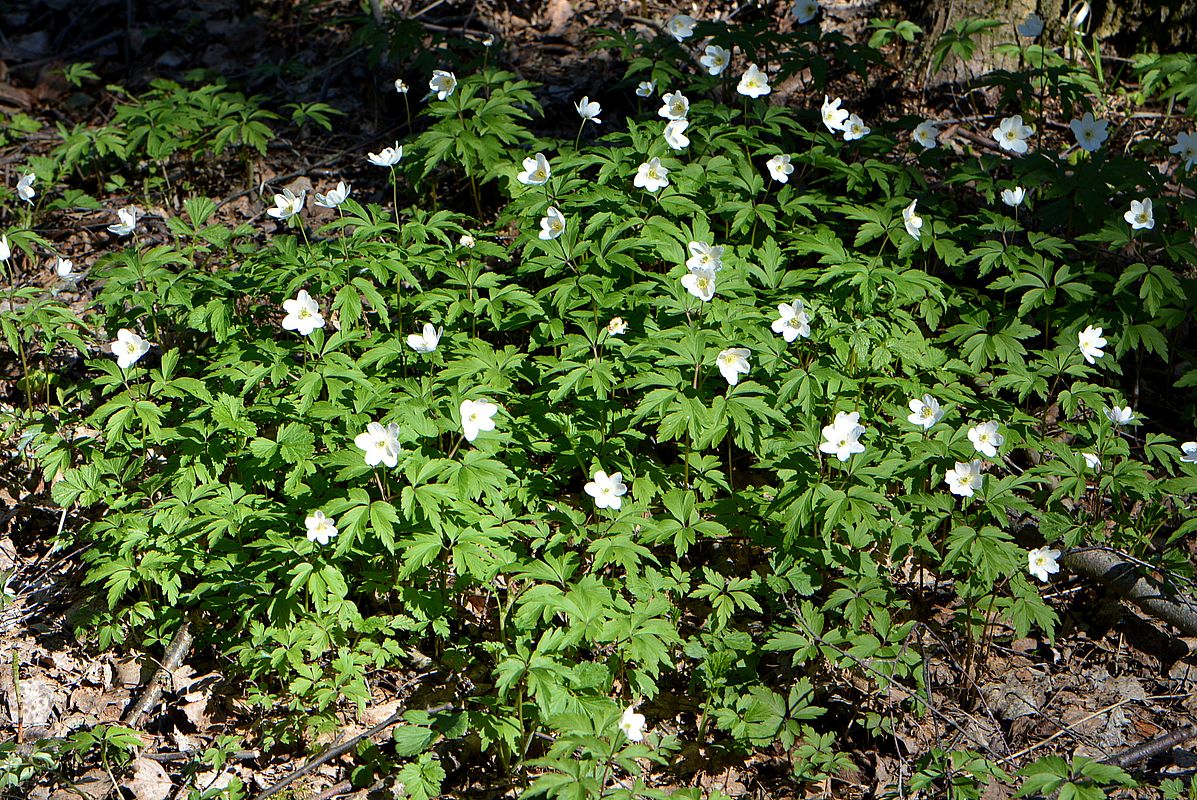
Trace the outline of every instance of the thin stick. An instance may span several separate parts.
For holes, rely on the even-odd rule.
[[[1133,747],[1106,759],[1102,763],[1123,767],[1151,758],[1165,751],[1197,737],[1197,725],[1191,725],[1157,737]]]
[[[1042,747],[1060,737],[1071,732],[1087,722],[1097,717],[1110,712],[1132,701],[1132,698],[1125,698],[1117,702],[1093,712],[1065,727],[1043,740],[1033,745],[1027,747],[1000,760],[999,764],[1012,762],[1021,757]]]
[[[144,716],[160,699],[166,683],[170,677],[170,671],[178,667],[189,651],[194,640],[191,631],[191,621],[184,621],[168,646],[161,665],[140,697],[124,716],[123,723],[131,727],[136,727]]]

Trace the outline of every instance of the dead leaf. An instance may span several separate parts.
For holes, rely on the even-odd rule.
[[[553,37],[559,37],[564,34],[570,21],[574,15],[574,10],[570,0],[550,0],[545,11],[545,16],[549,26],[547,35]]]
[[[133,773],[129,780],[123,784],[123,788],[129,789],[138,800],[169,800],[173,792],[174,787],[168,775],[162,766],[152,759],[140,757],[133,762]]]

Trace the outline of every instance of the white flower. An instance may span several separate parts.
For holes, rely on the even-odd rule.
[[[1102,466],[1100,456],[1094,453],[1085,452],[1081,454],[1088,468],[1094,471],[1100,471]]]
[[[821,113],[822,121],[831,133],[836,133],[841,131],[849,115],[847,110],[840,108],[841,98],[836,98],[833,102],[825,95],[824,101],[821,107]]]
[[[138,215],[136,210],[130,206],[117,211],[119,222],[107,226],[107,230],[112,233],[119,236],[126,236],[132,234],[136,227]]]
[[[1095,360],[1104,356],[1103,348],[1107,345],[1107,340],[1102,336],[1104,328],[1088,326],[1078,334],[1078,344],[1080,351],[1087,363],[1094,364]]]
[[[11,256],[11,249],[6,235],[0,236],[0,261],[7,261]]]
[[[487,48],[491,47],[495,44],[496,38],[493,33],[488,33],[482,40],[482,45]]]
[[[468,233],[464,233],[459,240],[459,245],[466,248],[473,248],[476,243],[475,237]]]
[[[1058,573],[1060,569],[1058,561],[1061,551],[1044,547],[1028,551],[1028,571],[1042,582],[1048,583],[1050,575]]]
[[[127,329],[120,329],[115,340],[110,345],[110,349],[116,357],[118,366],[121,370],[126,370],[133,366],[137,361],[149,351],[150,343],[137,334]]]
[[[284,189],[282,193],[274,196],[275,207],[267,210],[268,215],[282,221],[287,220],[301,212],[305,202],[306,191],[301,191],[298,197],[288,189]]]
[[[346,200],[351,192],[351,187],[347,185],[342,181],[339,181],[335,189],[331,190],[326,194],[314,193],[314,203],[318,206],[326,208],[337,208]]]
[[[1180,447],[1182,454],[1180,460],[1185,463],[1192,463],[1197,464],[1197,441],[1184,442]]]
[[[655,90],[655,81],[650,80],[648,81],[641,81],[638,85],[636,91],[637,96],[645,98],[651,97]]]
[[[396,79],[394,82],[394,87],[396,92],[400,94],[408,94],[409,88],[403,79]]]
[[[835,455],[841,462],[849,460],[853,454],[865,452],[865,446],[858,440],[864,433],[866,429],[859,425],[859,412],[853,412],[849,413],[839,412],[831,425],[823,427],[822,434],[825,441],[820,444],[820,451],[826,453]]]
[[[1104,411],[1105,415],[1115,427],[1130,423],[1133,419],[1133,411],[1130,406],[1122,407],[1116,405]]]
[[[1026,193],[1024,188],[1020,186],[1016,186],[1002,190],[1001,195],[1001,199],[1003,203],[1010,207],[1016,208],[1021,205],[1025,198]]]
[[[845,141],[851,141],[860,139],[869,134],[872,130],[866,126],[861,118],[855,114],[851,114],[844,123],[841,131]]]
[[[738,383],[741,374],[747,374],[750,369],[749,358],[751,351],[746,348],[729,348],[720,352],[716,360],[718,368],[729,385],[734,386]]]
[[[616,472],[609,475],[600,469],[594,475],[592,480],[585,485],[584,491],[594,499],[596,508],[601,509],[609,508],[619,510],[622,504],[622,496],[626,494],[627,488],[623,482],[621,472]]]
[[[403,147],[396,142],[393,147],[385,147],[378,153],[368,153],[368,162],[377,166],[391,168],[402,159],[403,153]]]
[[[526,185],[542,185],[547,182],[551,174],[550,164],[544,155],[538,152],[534,157],[525,158],[522,163],[524,170],[517,175],[517,180]]]
[[[29,173],[20,178],[16,186],[16,191],[20,199],[31,204],[36,194],[33,186],[36,177],[33,173]]]
[[[64,280],[68,280],[72,279],[74,265],[72,260],[60,257],[56,257],[55,269],[58,277]]]
[[[692,271],[707,269],[717,272],[722,269],[722,255],[725,248],[721,246],[716,246],[705,242],[691,241],[688,245],[690,256],[686,263],[687,268]]]
[[[718,45],[712,44],[706,46],[704,54],[699,60],[700,64],[707,69],[710,76],[717,76],[723,73],[727,67],[730,61],[731,55],[730,51]]]
[[[1003,435],[998,432],[999,423],[995,421],[988,421],[969,428],[967,436],[977,452],[989,458],[997,458],[998,448],[1004,444],[1005,440]]]
[[[338,530],[331,519],[326,516],[322,511],[318,510],[306,517],[305,524],[307,531],[307,538],[311,541],[323,546],[328,544],[330,540],[338,535]]]
[[[683,41],[693,35],[693,31],[696,21],[693,17],[685,14],[678,14],[669,20],[666,26],[667,31],[679,42]]]
[[[466,399],[462,401],[459,408],[464,439],[470,442],[474,441],[481,431],[493,431],[495,427],[494,416],[499,409],[498,405],[485,400],[475,401]]]
[[[790,304],[783,303],[778,305],[779,318],[773,321],[771,328],[774,333],[781,334],[787,343],[793,342],[799,336],[807,339],[810,335],[810,316],[805,312],[803,303],[801,299],[796,299]]]
[[[908,406],[911,412],[907,418],[910,423],[927,431],[943,418],[944,412],[936,398],[929,394],[924,394],[921,399],[913,399],[909,401]]]
[[[1095,120],[1091,112],[1087,112],[1079,119],[1075,119],[1070,122],[1070,126],[1077,140],[1078,145],[1088,152],[1092,153],[1099,149],[1108,137],[1108,120]]]
[[[1016,115],[1002,120],[997,128],[993,130],[992,135],[1000,148],[1019,154],[1025,154],[1028,149],[1027,139],[1033,134],[1033,130],[1030,126],[1024,125],[1021,115]]]
[[[282,305],[286,315],[282,322],[282,327],[286,330],[294,330],[302,336],[309,336],[314,330],[325,326],[325,321],[320,311],[319,306],[306,290],[301,289],[297,294],[296,298],[285,300]]]
[[[705,302],[710,301],[715,294],[716,284],[716,274],[714,270],[704,268],[690,271],[681,278],[682,285],[692,295]]]
[[[1197,134],[1193,133],[1179,133],[1177,137],[1176,143],[1168,149],[1170,153],[1180,155],[1184,162],[1185,169],[1191,169],[1197,161]]]
[[[913,132],[913,139],[920,145],[926,149],[932,149],[936,147],[938,143],[937,139],[938,133],[937,123],[931,120],[926,120],[918,124]]]
[[[674,150],[682,150],[689,146],[690,140],[685,133],[689,125],[688,121],[684,119],[672,120],[667,123],[664,130],[664,138],[667,144]]]
[[[367,430],[354,438],[355,445],[364,452],[365,463],[372,467],[382,464],[387,467],[392,468],[397,466],[399,453],[401,448],[398,440],[399,426],[395,423],[391,423],[384,427],[380,422],[372,422],[367,425]]]
[[[981,472],[981,460],[974,459],[970,462],[956,462],[954,468],[947,471],[945,475],[945,481],[949,486],[951,493],[963,497],[972,497],[976,491],[980,490],[983,484],[983,476]]]
[[[609,322],[606,328],[609,336],[619,336],[624,334],[628,329],[628,323],[622,318],[617,316],[612,318]]]
[[[655,192],[669,185],[668,176],[669,170],[662,165],[659,158],[655,157],[646,162],[641,164],[634,180],[634,186],[645,189],[650,192]]]
[[[917,200],[915,200],[903,210],[903,218],[905,229],[910,236],[917,239],[921,238],[921,229],[923,225],[923,218],[916,213]]]
[[[646,723],[646,719],[644,715],[635,712],[634,706],[629,706],[623,713],[619,722],[619,728],[631,742],[639,742],[643,740],[644,730]]]
[[[437,93],[437,100],[444,100],[453,94],[457,85],[457,80],[454,73],[439,69],[434,71],[429,83],[430,91]]]
[[[1082,26],[1090,13],[1090,4],[1084,0],[1083,0],[1072,7],[1069,17],[1069,23],[1073,28],[1079,30]]]
[[[767,75],[759,69],[755,63],[751,63],[741,77],[736,91],[742,95],[753,98],[758,98],[771,92]]]
[[[1042,32],[1044,28],[1044,20],[1034,13],[1030,13],[1025,20],[1016,27],[1017,33],[1024,37],[1033,39],[1039,36]]]
[[[792,157],[787,154],[779,154],[770,158],[766,164],[767,169],[772,179],[782,183],[787,183],[790,175],[794,172],[794,168],[792,164]]]
[[[538,237],[542,240],[552,240],[558,238],[565,231],[565,219],[561,212],[555,207],[550,206],[547,210],[546,215],[540,221],[541,230]]]
[[[590,101],[588,96],[584,96],[581,100],[575,103],[575,107],[583,122],[590,121],[597,125],[602,123],[598,116],[601,112],[601,105],[596,101]]]
[[[443,333],[443,328],[438,329],[430,323],[424,323],[421,332],[409,334],[407,338],[407,345],[417,352],[428,353],[435,351],[439,345],[439,341]]]
[[[686,119],[689,109],[689,102],[685,95],[680,92],[672,92],[666,94],[662,97],[663,105],[658,111],[658,115],[663,118],[671,120],[681,120]]]
[[[1151,198],[1145,198],[1141,201],[1131,200],[1130,209],[1124,214],[1124,218],[1131,226],[1132,230],[1139,229],[1152,229],[1154,225],[1152,202]]]
[[[817,0],[796,0],[791,10],[792,15],[794,16],[799,24],[805,24],[814,19],[818,12],[820,7]]]

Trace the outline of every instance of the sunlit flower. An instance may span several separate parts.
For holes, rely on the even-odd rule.
[[[1197,441],[1192,441],[1181,444],[1180,448],[1182,452],[1180,460],[1185,463],[1192,463],[1197,464]]]
[[[921,399],[913,399],[909,401],[908,406],[911,412],[907,418],[910,423],[927,431],[943,418],[944,412],[938,400],[929,394],[924,394]]]
[[[562,213],[555,207],[550,206],[547,210],[546,215],[540,221],[540,225],[541,229],[539,235],[540,240],[552,240],[558,238],[565,231],[565,219]]]
[[[443,70],[434,70],[429,83],[430,91],[437,93],[437,100],[444,100],[453,94],[457,86],[457,79],[453,73]]]
[[[1185,169],[1191,169],[1197,161],[1197,133],[1179,133],[1177,137],[1176,143],[1169,148],[1169,152],[1180,156],[1184,161],[1184,165]]]
[[[1104,411],[1105,416],[1109,419],[1112,424],[1117,427],[1130,423],[1134,416],[1131,406],[1121,407],[1116,405]]]
[[[639,742],[643,739],[646,722],[645,716],[635,712],[634,706],[629,706],[623,713],[619,722],[619,728],[631,742]]]
[[[407,338],[407,343],[409,347],[418,352],[425,353],[429,353],[436,350],[443,332],[443,328],[438,329],[430,323],[424,323],[421,332],[409,334]]]
[[[459,408],[464,439],[470,442],[474,441],[480,432],[495,430],[495,422],[493,418],[499,409],[498,405],[485,400],[476,401],[467,399],[462,401]]]
[[[11,249],[6,235],[0,236],[0,261],[7,261],[11,256]]]
[[[837,133],[843,130],[844,124],[850,113],[845,109],[840,108],[841,103],[841,99],[837,98],[831,102],[826,95],[824,101],[821,107],[821,117],[823,122],[830,132]]]
[[[576,109],[583,122],[589,121],[595,124],[601,124],[601,120],[598,115],[601,113],[601,105],[596,101],[590,101],[587,95],[575,104]]]
[[[1090,12],[1090,4],[1085,0],[1081,0],[1072,7],[1071,12],[1068,18],[1069,23],[1076,31],[1081,28],[1088,17]]]
[[[681,278],[682,286],[692,295],[705,302],[709,302],[714,297],[716,286],[716,274],[714,270],[704,268],[690,271]]]
[[[398,424],[391,423],[384,427],[380,422],[370,422],[366,431],[356,436],[354,441],[356,446],[364,452],[365,464],[372,467],[382,464],[390,469],[397,466],[399,453],[401,448],[398,440],[399,428]]]
[[[818,13],[820,7],[817,0],[796,0],[791,10],[792,15],[795,17],[797,23],[801,24],[805,24],[813,20]]]
[[[137,334],[127,329],[120,329],[115,340],[110,345],[110,349],[116,357],[118,367],[123,370],[127,370],[149,351],[150,343]]]
[[[772,321],[771,330],[775,333],[781,334],[786,342],[790,343],[800,336],[806,338],[810,336],[810,317],[805,311],[802,299],[795,299],[791,304],[782,303],[778,305],[779,319]]]
[[[794,168],[792,164],[792,157],[787,154],[779,154],[772,157],[767,161],[766,166],[771,178],[781,183],[787,183],[790,175],[794,172]]]
[[[1150,198],[1145,198],[1141,201],[1131,200],[1130,209],[1124,214],[1124,218],[1130,225],[1132,230],[1141,229],[1152,229],[1155,223],[1153,214],[1152,201]]]
[[[488,48],[493,47],[496,41],[496,36],[492,33],[488,33],[482,40],[481,42],[483,46]]]
[[[60,279],[66,280],[70,280],[75,277],[73,273],[74,264],[72,260],[60,257],[56,257],[55,268],[56,273]]]
[[[1028,571],[1039,580],[1045,583],[1050,580],[1050,575],[1058,573],[1060,569],[1058,560],[1061,555],[1061,551],[1044,547],[1028,551]]]
[[[771,92],[767,75],[757,67],[756,63],[751,63],[743,74],[737,86],[737,92],[742,95],[753,98],[758,98]]]
[[[33,187],[36,177],[34,173],[28,173],[19,179],[16,188],[19,199],[32,204],[36,193]]]
[[[1003,189],[1001,193],[1001,201],[1009,207],[1016,208],[1021,205],[1025,198],[1026,193],[1024,188],[1020,186],[1016,186],[1012,188]]]
[[[692,36],[696,20],[691,16],[684,14],[678,14],[669,20],[666,26],[667,32],[680,42]]]
[[[547,182],[551,174],[550,164],[542,153],[536,153],[534,157],[525,158],[522,163],[524,170],[517,175],[517,180],[526,185],[542,185]]]
[[[849,460],[853,454],[865,452],[865,446],[858,440],[865,432],[865,428],[859,425],[859,412],[838,412],[836,417],[832,424],[822,428],[822,435],[825,441],[820,444],[820,451],[829,454],[833,454],[842,462]]]
[[[285,300],[282,305],[286,315],[282,322],[282,327],[286,330],[292,330],[297,332],[302,336],[309,336],[314,330],[325,326],[325,320],[320,311],[319,306],[306,290],[301,289],[297,294],[296,298]]]
[[[1088,452],[1083,452],[1081,454],[1087,466],[1090,470],[1097,471],[1101,471],[1102,464],[1100,456],[1094,453]]]
[[[620,510],[622,503],[622,496],[627,493],[627,487],[623,482],[621,472],[616,472],[609,475],[600,469],[594,474],[593,479],[584,485],[584,491],[594,499],[596,508]]]
[[[937,123],[931,120],[925,120],[915,127],[912,135],[914,140],[925,149],[932,149],[938,146],[938,130]]]
[[[1016,115],[1002,120],[997,128],[993,130],[992,135],[1000,148],[1019,154],[1024,154],[1029,150],[1027,141],[1033,133],[1033,128],[1024,124],[1021,115]]]
[[[377,153],[368,153],[368,162],[377,166],[391,168],[403,158],[403,147],[396,142],[393,147],[386,147]]]
[[[682,92],[672,92],[666,94],[662,97],[663,105],[658,111],[658,115],[665,119],[674,120],[681,120],[686,119],[689,109],[689,101]]]
[[[400,94],[408,94],[409,88],[405,81],[401,79],[396,79],[394,82],[394,87],[396,92]]]
[[[332,520],[325,515],[322,511],[318,510],[306,517],[305,524],[307,531],[307,539],[322,546],[327,545],[331,539],[337,536],[339,532]]]
[[[716,44],[711,44],[706,46],[704,54],[699,60],[700,64],[706,68],[710,76],[717,76],[723,73],[730,61],[731,55],[730,51]]]
[[[751,351],[746,348],[728,348],[720,352],[716,360],[717,365],[721,373],[730,386],[734,386],[738,383],[740,375],[749,373],[750,367],[749,358]]]
[[[691,241],[688,245],[690,256],[686,263],[687,268],[692,271],[700,269],[709,269],[716,272],[722,269],[722,256],[725,248],[722,246],[712,245],[706,242]]]
[[[126,207],[117,211],[119,222],[107,226],[107,230],[112,233],[119,236],[126,236],[132,234],[136,228],[138,216],[137,211],[131,207]]]
[[[314,203],[318,206],[326,208],[337,208],[347,199],[351,192],[351,187],[340,180],[336,187],[326,194],[314,193]]]
[[[910,236],[917,239],[921,238],[921,229],[923,225],[923,218],[916,213],[917,200],[913,200],[903,211],[903,218],[905,229]]]
[[[650,192],[655,192],[669,185],[668,176],[669,170],[661,165],[660,158],[654,157],[647,162],[641,164],[634,179],[634,186]]]
[[[267,210],[268,215],[282,221],[287,220],[301,212],[305,203],[306,191],[301,191],[297,196],[287,188],[274,196],[275,207]]]
[[[1104,356],[1103,348],[1107,345],[1107,340],[1102,336],[1104,328],[1088,326],[1078,334],[1078,344],[1080,351],[1087,363],[1092,364],[1098,359]]]
[[[1000,447],[1005,443],[1004,436],[998,432],[999,423],[995,421],[988,421],[971,427],[968,432],[968,438],[977,452],[989,458],[996,458]]]
[[[641,81],[638,85],[636,91],[637,95],[644,98],[651,97],[655,91],[655,81],[649,80],[647,81]]]
[[[674,150],[682,150],[689,146],[691,141],[685,132],[689,124],[686,119],[680,119],[678,120],[672,120],[667,123],[664,130],[664,138],[667,144]]]
[[[1092,153],[1099,149],[1108,137],[1108,120],[1095,120],[1091,112],[1087,112],[1079,119],[1075,119],[1070,122],[1070,126],[1076,138],[1078,145],[1088,152]]]
[[[475,237],[468,233],[464,233],[459,239],[459,245],[466,248],[473,248],[476,243]]]
[[[628,323],[622,318],[617,316],[612,318],[609,322],[606,328],[609,336],[619,336],[624,334],[628,329]]]
[[[969,462],[956,462],[954,468],[946,471],[945,480],[952,494],[964,497],[971,497],[983,487],[983,476],[981,472],[981,460],[975,459]]]
[[[1042,32],[1044,28],[1044,20],[1035,13],[1030,13],[1025,20],[1016,27],[1017,33],[1024,37],[1033,39],[1039,36]]]
[[[844,124],[841,132],[845,141],[854,141],[862,138],[870,133],[871,129],[866,126],[861,118],[855,114],[850,114]]]

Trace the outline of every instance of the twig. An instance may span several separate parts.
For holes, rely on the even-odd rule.
[[[167,648],[161,665],[140,697],[128,711],[122,722],[130,727],[137,727],[142,718],[160,699],[166,683],[170,677],[170,672],[177,667],[186,656],[192,645],[191,623],[188,619],[182,624]]]
[[[1132,698],[1125,698],[1117,702],[1095,711],[1067,726],[1061,728],[1056,732],[1039,742],[1027,747],[1000,760],[999,764],[1009,763],[1042,747],[1060,737],[1071,732],[1085,723],[1097,717],[1110,712],[1132,701]],[[1024,703],[1028,702],[1023,699]]]
[[[161,753],[143,754],[145,758],[162,763],[169,763],[189,760],[197,757],[200,753],[196,751],[178,751]],[[262,754],[257,750],[239,750],[225,757],[230,761],[249,761],[259,758]]]
[[[339,795],[352,791],[353,785],[351,781],[342,781],[325,790],[325,791],[316,796],[315,800],[331,800]]]
[[[1183,728],[1157,737],[1133,747],[1106,759],[1101,763],[1124,767],[1149,759],[1167,750],[1197,737],[1197,724],[1191,724]]]

